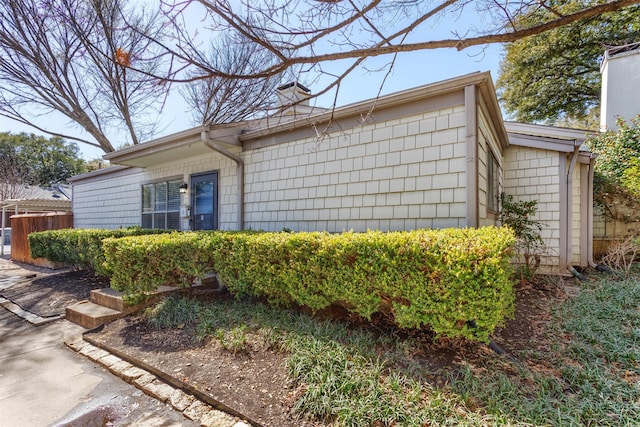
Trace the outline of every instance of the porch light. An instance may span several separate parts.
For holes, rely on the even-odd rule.
[[[184,182],[180,185],[179,190],[179,192],[183,194],[186,193],[187,193],[188,185],[186,182]]]

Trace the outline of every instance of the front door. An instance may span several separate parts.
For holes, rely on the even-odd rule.
[[[218,228],[218,172],[208,172],[208,173],[193,175],[191,177],[191,230],[213,230]]]

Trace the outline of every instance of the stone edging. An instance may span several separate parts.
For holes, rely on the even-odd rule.
[[[0,297],[0,306],[4,307],[9,311],[27,321],[35,326],[39,326],[64,318],[64,315],[56,315],[48,317],[42,317],[38,315],[23,309],[18,305],[11,301],[3,297]]]
[[[179,388],[172,387],[153,374],[130,363],[117,356],[78,337],[73,341],[65,343],[69,348],[101,365],[115,375],[162,402],[170,405],[189,419],[198,422],[204,427],[250,427],[250,425],[236,417],[216,409],[188,394]]]

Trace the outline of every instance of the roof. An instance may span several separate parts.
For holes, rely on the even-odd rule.
[[[305,126],[310,126],[360,114],[364,111],[368,111],[373,107],[377,110],[401,106],[413,101],[445,94],[461,90],[468,86],[475,85],[479,87],[488,101],[489,107],[494,115],[501,120],[501,114],[492,80],[489,72],[476,72],[461,76],[397,92],[331,109],[324,110],[319,113],[301,117],[296,120],[292,120],[269,126],[264,126],[257,129],[242,133],[239,139],[244,142],[264,136],[293,130]]]
[[[26,210],[35,212],[70,211],[72,207],[70,200],[63,199],[59,200],[51,199],[9,199],[7,200],[0,201],[0,208],[9,211],[17,207],[18,209],[22,211]]]
[[[581,129],[565,128],[545,125],[521,123],[517,122],[505,122],[504,125],[509,137],[509,142],[511,145],[524,146],[563,152],[573,152],[577,146],[582,151],[588,151],[584,143],[589,136],[597,134],[597,132]]]
[[[606,50],[605,55],[606,56],[611,57],[628,52],[631,52],[640,49],[640,42],[635,42],[637,43],[633,43],[621,46],[616,46],[610,47]]]
[[[507,135],[502,124],[502,117],[490,72],[476,72],[465,75],[370,99],[331,109],[312,108],[308,113],[290,116],[280,115],[245,122],[222,125],[199,126],[107,154],[102,157],[114,164],[141,167],[168,161],[210,153],[210,149],[201,141],[204,136],[232,146],[242,147],[246,143],[268,136],[306,129],[314,129],[317,125],[330,122],[335,123],[342,119],[347,119],[360,116],[373,108],[377,111],[396,108],[403,109],[409,102],[461,92],[468,86],[476,86],[485,102],[501,140],[507,143]]]
[[[102,176],[111,175],[117,171],[126,170],[130,168],[126,166],[115,165],[82,174],[73,176],[67,180],[69,183],[74,184],[79,181],[85,180],[86,179],[90,179]]]
[[[18,207],[20,210],[39,211],[64,211],[71,210],[71,197],[72,191],[69,185],[55,184],[50,187],[32,186],[25,188],[24,195],[18,198],[11,199],[7,199],[0,201],[0,208],[7,209]]]
[[[202,133],[216,129],[215,138],[221,142],[238,146],[242,145],[237,139],[246,123],[246,122],[215,126],[199,126],[182,131],[106,154],[102,157],[114,164],[141,167],[172,160],[211,153],[211,149],[202,143]],[[74,178],[70,182],[78,181]]]

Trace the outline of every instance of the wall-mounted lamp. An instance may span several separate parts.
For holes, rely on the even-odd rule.
[[[180,185],[179,190],[179,192],[183,194],[186,193],[187,193],[188,185],[186,182],[184,182]]]

